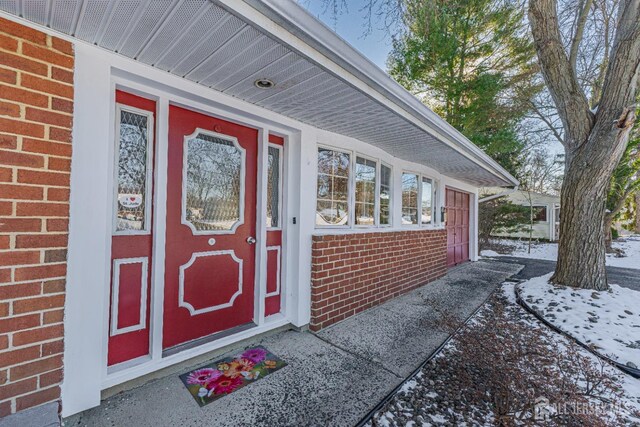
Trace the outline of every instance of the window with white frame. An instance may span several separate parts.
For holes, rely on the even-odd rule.
[[[402,173],[402,225],[418,224],[418,206],[419,184],[419,175],[411,173]]]
[[[349,153],[334,150],[325,148],[318,148],[318,157],[317,191],[316,226],[349,226],[349,186],[351,163],[351,157]]]
[[[435,224],[436,184],[432,178],[426,177],[419,174],[408,172],[402,173],[402,225],[431,225]]]
[[[379,225],[391,225],[391,207],[392,171],[391,167],[381,163],[380,170],[380,178],[379,201]]]
[[[432,179],[424,177],[422,178],[421,199],[421,224],[424,225],[433,224],[434,196],[434,187]]]
[[[358,156],[357,155],[355,166],[355,225],[371,226],[375,225],[376,189],[377,162]]]

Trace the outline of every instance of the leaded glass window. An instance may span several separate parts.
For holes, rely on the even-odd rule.
[[[267,189],[267,227],[280,227],[280,196],[281,190],[280,186],[281,180],[281,148],[274,146],[269,146],[268,151]]]
[[[116,172],[117,176],[116,215],[116,232],[132,232],[148,230],[147,206],[148,200],[149,157],[150,115],[127,110],[119,107],[119,136],[117,148],[117,159]]]
[[[194,227],[196,231],[225,231],[232,230],[241,220],[242,202],[243,204],[244,157],[245,153],[233,141],[209,134],[201,133],[187,141],[184,148],[186,152],[184,169],[185,167],[186,202],[183,213],[184,219]]]

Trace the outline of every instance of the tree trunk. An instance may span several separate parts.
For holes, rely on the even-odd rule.
[[[604,221],[605,243],[605,247],[606,253],[613,253],[615,252],[612,246],[613,235],[612,234],[612,228],[614,215],[606,214]]]
[[[619,162],[627,145],[629,134],[635,120],[635,107],[638,73],[640,66],[640,0],[624,0],[620,2],[618,24],[613,47],[602,89],[602,96],[597,112],[592,112],[567,55],[559,30],[557,10],[557,2],[553,0],[529,0],[529,19],[542,72],[563,123],[565,134],[564,146],[566,155],[565,176],[561,194],[560,237],[556,269],[551,282],[586,289],[607,290],[607,285],[604,222],[607,195],[613,171]]]
[[[561,208],[560,235],[556,270],[551,280],[554,283],[589,289],[604,290],[608,288],[605,264],[606,260],[604,226],[603,220],[606,208],[606,199],[609,186],[610,174],[604,167],[596,173],[590,168],[584,167],[585,162],[583,154],[575,157],[566,169],[565,180],[562,187],[561,196]]]

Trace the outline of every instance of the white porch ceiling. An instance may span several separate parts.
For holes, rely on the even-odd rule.
[[[514,186],[513,179],[496,165],[466,147],[453,148],[399,114],[390,107],[370,96],[291,47],[229,9],[209,0],[0,0],[0,9],[28,20],[166,71],[192,81],[319,128],[352,137],[379,147],[396,157],[426,165],[444,174],[478,186]],[[253,82],[259,78],[268,78],[276,83],[275,89],[265,90],[257,89]]]

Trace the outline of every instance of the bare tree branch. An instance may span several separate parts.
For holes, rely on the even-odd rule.
[[[577,80],[563,46],[559,29],[556,2],[552,0],[531,0],[529,6],[529,17],[537,51],[544,78],[556,105],[566,131],[563,143],[567,149],[573,150],[587,140],[594,123],[594,114],[590,111],[587,99]]]
[[[573,71],[576,72],[576,65],[579,47],[584,35],[585,25],[591,9],[593,5],[593,0],[585,0],[584,5],[580,11],[580,15],[579,15],[576,29],[575,34],[571,43],[570,54],[569,60]]]
[[[640,69],[640,0],[626,0],[621,2],[618,12],[618,26],[602,91],[602,97],[597,114],[598,121],[602,120],[610,126],[615,123],[619,129],[630,129],[635,119],[635,110],[634,106]],[[630,132],[626,132],[627,137]]]
[[[549,119],[548,116],[542,113],[535,104],[534,102],[530,102],[533,111],[540,120],[547,125],[548,128],[556,139],[562,144],[564,141],[562,135],[558,131],[558,130],[554,125]]]

